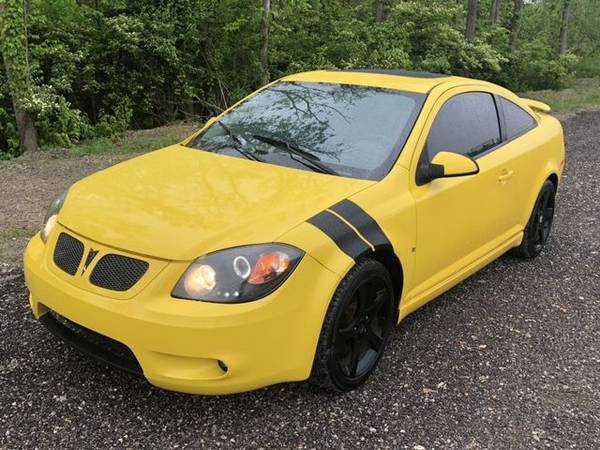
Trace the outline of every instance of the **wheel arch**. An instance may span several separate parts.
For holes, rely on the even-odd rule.
[[[531,191],[527,200],[527,208],[524,212],[524,216],[522,218],[522,226],[525,227],[529,221],[532,212],[536,201],[541,189],[546,181],[550,181],[553,185],[556,193],[559,183],[559,177],[557,172],[551,168],[547,168],[549,169],[543,172],[532,186]]]
[[[552,182],[554,186],[555,189],[555,193],[558,189],[559,179],[557,174],[553,172],[553,173],[550,174],[546,180],[548,180]]]
[[[391,246],[381,246],[372,251],[360,256],[363,258],[367,258],[375,260],[381,263],[388,271],[392,280],[396,310],[399,310],[399,307],[402,296],[404,284],[404,271],[400,260]]]

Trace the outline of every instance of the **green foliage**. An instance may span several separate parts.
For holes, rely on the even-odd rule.
[[[19,135],[16,126],[14,116],[12,109],[12,103],[9,94],[8,84],[4,72],[0,69],[0,160],[9,158],[13,155],[16,154],[19,147]]]
[[[16,75],[7,80],[4,67],[0,68],[0,154],[14,154],[18,146],[11,93],[18,92],[21,105],[34,114],[43,146],[69,146],[98,137],[110,138],[130,128],[151,128],[183,118],[212,116],[260,86],[263,71],[260,61],[262,2],[233,0],[0,0],[8,8],[1,21],[4,37],[0,45],[3,54],[17,61]],[[588,76],[600,74],[600,3],[596,0],[573,0],[570,52],[565,58],[558,58],[558,39],[563,0],[538,0],[525,2],[517,48],[511,51],[509,41],[513,2],[502,0],[499,20],[493,27],[488,19],[491,0],[480,0],[477,37],[473,43],[465,40],[466,1],[446,0],[386,0],[386,21],[375,22],[373,0],[273,0],[269,54],[271,78],[302,70],[365,67],[428,70],[487,79],[517,90],[563,87],[572,77],[573,71]],[[28,40],[23,39],[23,5],[29,3]],[[20,68],[28,61],[31,74]]]
[[[524,44],[512,53],[503,73],[504,77],[503,84],[515,90],[562,89],[568,82],[578,58],[574,54],[569,54],[561,58],[556,57],[541,40],[533,40]]]
[[[588,56],[579,60],[577,64],[575,64],[574,70],[577,77],[587,78],[596,77],[600,78],[600,54],[592,56]]]
[[[24,7],[24,2],[21,0],[0,0],[0,5],[2,8],[2,15],[0,19],[0,53],[2,53],[5,65],[10,66],[10,76],[7,76],[7,84],[10,91],[16,94],[14,99],[23,106],[31,100],[31,82],[27,62],[27,51],[26,34],[23,23]]]

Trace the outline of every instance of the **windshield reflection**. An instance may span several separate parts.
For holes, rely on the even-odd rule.
[[[254,134],[269,136],[289,143],[311,154],[340,174],[346,176],[370,179],[380,179],[387,173],[401,151],[424,100],[424,95],[400,91],[350,85],[313,83],[279,82],[252,97],[220,119],[256,155],[270,163],[299,167],[298,163],[289,157],[289,153],[279,146],[253,138]],[[221,127],[215,124],[196,139],[190,146],[204,150],[219,152],[232,147],[231,136]]]

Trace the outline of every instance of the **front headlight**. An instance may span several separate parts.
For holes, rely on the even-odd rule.
[[[40,233],[41,238],[44,243],[46,242],[50,234],[57,223],[58,215],[64,204],[68,191],[66,191],[53,201],[45,217]]]
[[[238,247],[220,251],[201,257],[193,262],[178,282],[171,295],[176,298],[221,303],[241,303],[259,299],[267,295],[279,287],[290,274],[302,258],[304,253],[292,246],[281,244],[263,244]]]

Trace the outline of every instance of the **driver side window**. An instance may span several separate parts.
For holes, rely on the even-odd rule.
[[[481,92],[470,92],[457,95],[448,100],[439,111],[428,136],[424,152],[430,162],[438,152],[443,151],[458,153],[474,158],[498,145],[501,141],[499,118],[492,94]]]

